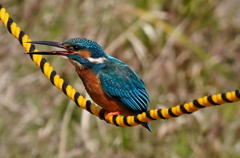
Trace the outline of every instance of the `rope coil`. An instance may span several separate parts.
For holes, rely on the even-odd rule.
[[[136,115],[132,116],[121,116],[117,115],[109,117],[109,122],[114,125],[123,127],[128,126],[135,126],[147,122],[154,120],[164,119],[168,119],[181,116],[186,114],[190,114],[201,109],[206,107],[220,105],[226,103],[231,103],[235,102],[240,101],[240,90],[220,94],[205,96],[201,98],[196,99],[191,102],[183,104],[177,105],[173,107],[166,109],[156,109],[150,110],[141,114]],[[80,107],[88,111],[92,114],[98,117],[101,110],[101,108],[85,98],[70,85],[61,78],[53,68],[42,55],[30,55],[30,57],[33,61],[41,70],[44,74],[51,82],[52,84],[60,90],[72,100]],[[20,43],[27,52],[36,52],[38,51],[33,44],[27,43],[27,41],[31,41],[28,37],[17,25],[9,16],[5,8],[4,9],[0,3],[0,19],[4,25],[8,30]]]

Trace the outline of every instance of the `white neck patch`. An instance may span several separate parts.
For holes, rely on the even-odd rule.
[[[104,57],[95,58],[89,57],[88,57],[87,60],[88,60],[92,63],[97,64],[104,63],[104,61],[108,60]]]

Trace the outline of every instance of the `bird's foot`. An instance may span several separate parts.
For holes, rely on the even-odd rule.
[[[119,111],[113,112],[109,112],[104,109],[102,109],[98,112],[100,113],[98,114],[100,119],[103,120],[105,120],[108,124],[109,122],[109,117],[111,116],[118,115],[121,113]],[[107,113],[105,117],[105,115],[106,111]]]
[[[106,121],[109,122],[110,122],[109,119],[110,116],[119,115],[121,113],[118,111],[114,112],[111,112],[107,113],[106,117],[105,118]]]

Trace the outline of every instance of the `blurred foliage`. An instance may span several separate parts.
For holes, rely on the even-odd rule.
[[[191,101],[196,98],[207,95],[225,92],[239,89],[240,53],[240,13],[238,0],[170,0],[166,1],[160,0],[119,0],[71,0],[47,0],[38,1],[28,0],[2,0],[1,4],[6,8],[12,18],[32,40],[44,40],[61,41],[74,37],[83,37],[91,39],[103,46],[107,54],[118,58],[126,63],[139,74],[146,84],[151,101],[149,109],[170,107],[174,105]],[[64,158],[87,157],[91,158],[100,157],[112,157],[116,158],[129,157],[174,157],[178,158],[201,157],[223,158],[228,157],[240,157],[239,133],[240,125],[238,118],[240,112],[239,103],[227,104],[222,106],[207,108],[188,116],[184,116],[174,119],[150,122],[154,132],[150,133],[142,127],[120,128],[107,124],[75,106],[73,101],[69,100],[65,95],[55,88],[51,84],[24,52],[18,41],[9,34],[4,26],[0,24],[0,43],[1,47],[0,58],[0,84],[1,90],[0,101],[0,157],[53,157]],[[56,70],[66,81],[78,89],[80,93],[85,94],[85,90],[72,65],[60,57],[46,57]],[[38,50],[48,50],[53,48],[38,46]]]

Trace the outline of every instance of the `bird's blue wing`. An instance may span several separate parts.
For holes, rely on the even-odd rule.
[[[134,71],[130,69],[127,65],[123,63],[119,60],[109,56],[108,61],[106,61],[105,67],[99,71],[99,78],[103,88],[106,94],[120,103],[126,108],[135,113],[140,113],[146,111],[147,111],[147,107],[149,102],[149,97],[146,91],[145,90],[145,86],[143,82]]]

